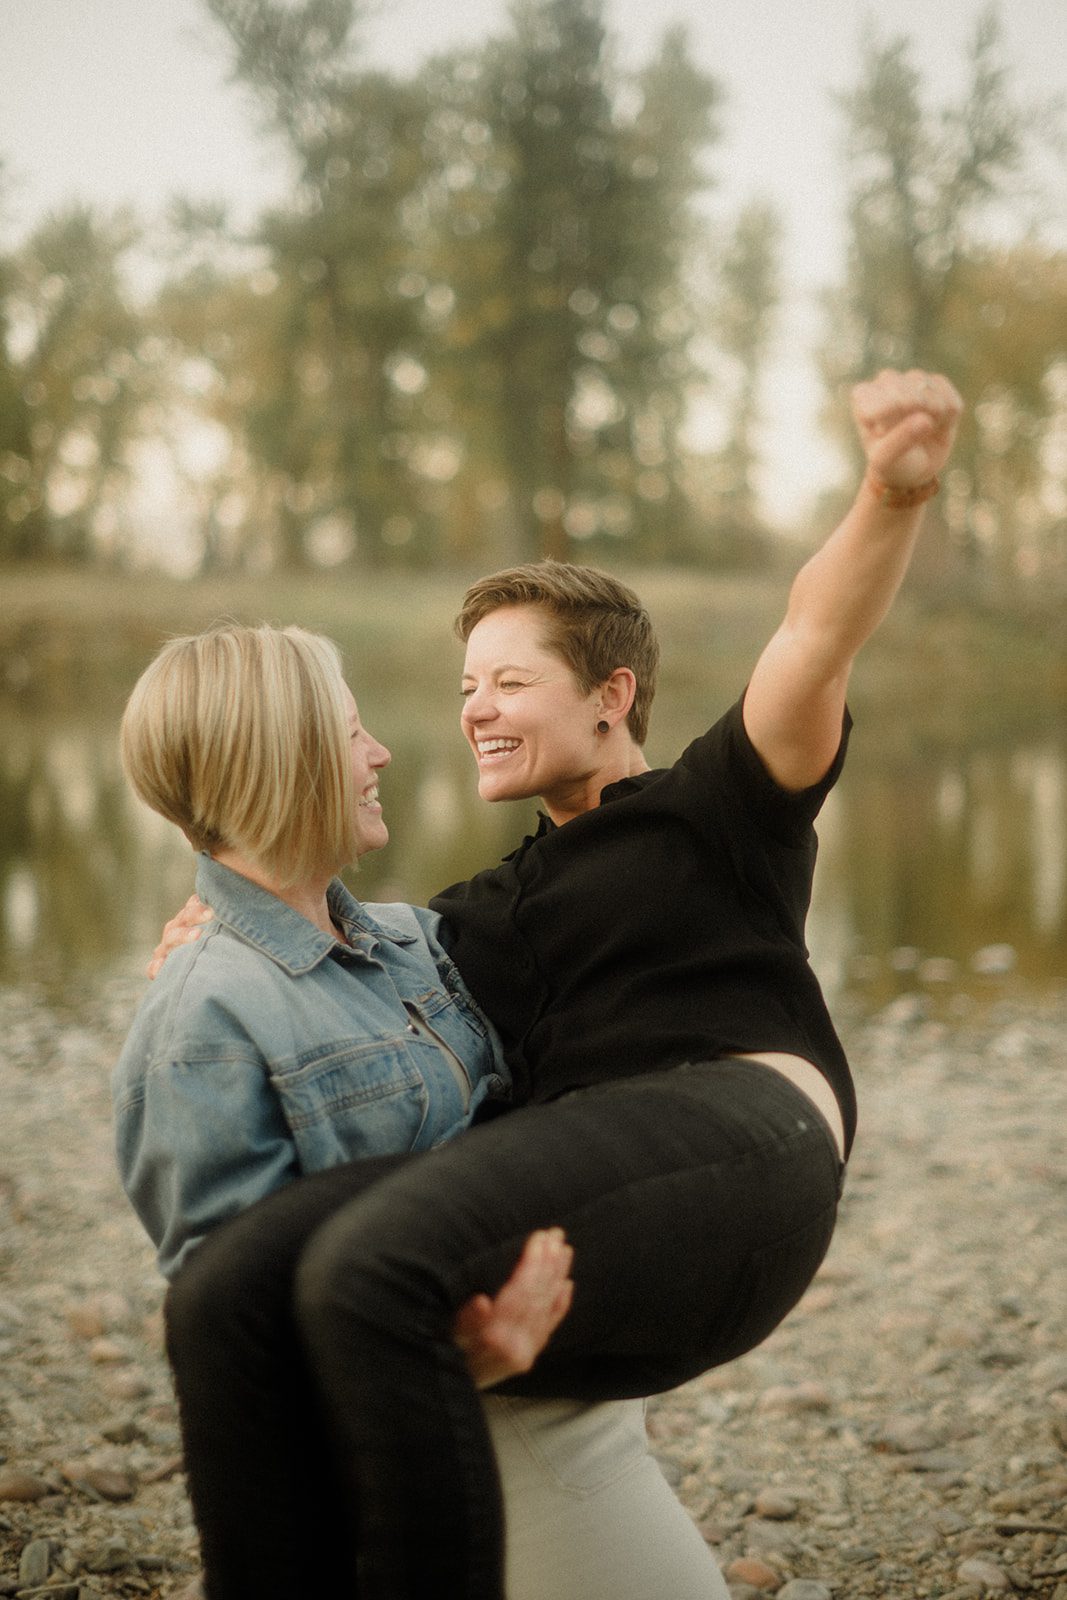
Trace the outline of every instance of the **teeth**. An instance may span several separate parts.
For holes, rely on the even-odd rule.
[[[359,803],[360,807],[365,807],[378,803],[379,791],[377,785],[362,797]]]
[[[513,750],[519,747],[520,741],[513,739],[498,738],[484,741],[478,741],[477,746],[478,753],[482,755]]]

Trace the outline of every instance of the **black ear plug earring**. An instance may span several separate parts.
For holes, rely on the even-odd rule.
[[[610,725],[608,721],[604,719],[602,719],[597,722],[596,727],[598,733],[605,734],[610,731]]]

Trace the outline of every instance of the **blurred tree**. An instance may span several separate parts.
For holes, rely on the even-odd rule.
[[[613,302],[611,236],[604,217],[622,175],[611,131],[611,100],[605,72],[605,32],[597,0],[524,0],[513,9],[513,34],[487,53],[491,130],[504,155],[508,177],[494,219],[500,238],[506,309],[495,339],[495,351],[507,380],[499,420],[510,487],[523,529],[527,555],[565,556],[568,548],[567,514],[573,514],[581,476],[572,430],[594,435],[614,418],[619,402],[608,375],[616,346],[602,329],[602,317]],[[587,395],[593,381],[599,380],[599,414],[578,396],[583,377]]]
[[[695,200],[708,181],[700,162],[717,135],[718,87],[692,63],[682,31],[668,32],[657,55],[633,76],[618,71],[598,0],[516,0],[508,33],[482,47],[431,61],[411,82],[359,69],[357,0],[204,0],[232,42],[235,77],[249,87],[295,163],[294,202],[265,216],[257,232],[264,268],[211,286],[209,318],[227,303],[231,345],[222,366],[213,358],[212,414],[235,431],[248,462],[260,468],[255,513],[278,559],[295,566],[309,559],[406,560],[441,553],[479,559],[591,550],[626,537],[634,555],[683,555],[689,537],[688,461],[680,441],[698,371],[694,337],[707,320],[694,269],[704,235]],[[195,280],[174,284],[169,306],[193,336]]]
[[[42,539],[43,508],[26,492],[32,475],[32,451],[30,439],[31,413],[24,396],[22,380],[12,352],[10,299],[15,283],[14,262],[6,255],[0,255],[0,560],[22,557],[31,553]],[[0,163],[0,202],[4,192],[4,168]]]
[[[764,543],[768,532],[757,514],[756,473],[759,460],[760,387],[773,335],[780,297],[779,268],[782,227],[777,211],[766,202],[755,202],[743,209],[724,253],[720,269],[720,295],[714,326],[717,343],[732,370],[728,390],[728,422],[726,439],[717,463],[719,510],[717,519],[719,543],[743,556]]]
[[[564,556],[579,541],[644,532],[646,548],[669,546],[684,507],[674,468],[693,364],[688,352],[695,321],[686,273],[696,224],[691,201],[706,181],[696,159],[712,138],[717,88],[690,63],[681,33],[670,33],[657,60],[630,84],[614,69],[599,0],[518,0],[510,33],[463,62],[437,63],[430,70],[438,87],[450,72],[461,88],[448,107],[447,126],[454,134],[440,168],[446,207],[435,269],[456,298],[445,336],[453,395],[464,418],[482,410],[478,434],[506,491],[515,532],[513,554]]]
[[[11,452],[5,476],[15,480],[15,495],[6,501],[6,552],[28,558],[55,555],[82,561],[94,553],[119,553],[121,491],[127,479],[129,446],[135,438],[140,410],[150,391],[159,350],[143,338],[143,325],[122,276],[123,261],[138,236],[132,220],[122,212],[106,218],[78,205],[46,220],[7,263],[9,288],[5,304],[19,387],[13,418],[21,442]]]
[[[973,398],[965,418],[960,463],[947,483],[946,512],[958,546],[985,592],[998,601],[1039,580],[1049,598],[1061,598],[1067,586],[1067,468],[1062,441],[1067,435],[1067,252],[1050,251],[1029,240],[1011,248],[975,250],[960,275],[959,291],[945,308],[946,343],[967,353],[965,392]]]
[[[617,436],[620,457],[630,464],[626,487],[636,501],[645,552],[654,559],[684,556],[705,543],[692,526],[691,504],[686,485],[692,464],[681,439],[695,392],[707,388],[707,374],[695,356],[699,338],[713,318],[715,291],[696,269],[708,260],[709,222],[694,202],[711,183],[703,162],[719,137],[720,86],[693,63],[684,28],[667,30],[657,54],[639,71],[633,84],[638,108],[631,124],[621,127],[627,182],[620,186],[615,221],[618,274],[615,291],[623,303],[607,310],[608,327],[620,341],[622,356],[617,382],[626,415]],[[627,290],[638,321],[627,312]]]
[[[512,523],[512,554],[566,553],[574,540],[641,532],[649,551],[677,550],[686,511],[678,439],[695,370],[689,349],[697,322],[688,272],[697,227],[692,201],[705,182],[698,158],[713,136],[718,89],[690,62],[682,33],[669,34],[658,57],[630,84],[613,68],[599,0],[517,0],[509,35],[476,51],[433,62],[411,83],[357,69],[355,41],[360,12],[353,0],[206,0],[234,44],[235,75],[256,92],[271,127],[282,135],[297,167],[296,201],[264,219],[259,236],[276,283],[260,301],[259,379],[242,425],[248,449],[272,480],[277,553],[298,565],[319,528],[338,552],[355,538],[361,560],[425,555],[442,535],[446,550],[471,553]]]
[[[157,436],[168,450],[170,467],[199,549],[189,560],[205,571],[236,565],[269,566],[277,560],[275,529],[285,489],[250,451],[248,431],[257,395],[274,392],[278,385],[279,343],[272,325],[273,299],[279,281],[262,262],[260,251],[240,250],[224,208],[178,201],[172,207],[165,253],[170,270],[151,308],[152,325],[169,352],[165,387],[160,395]]]
[[[331,131],[303,149],[302,206],[267,217],[262,234],[279,280],[274,326],[288,354],[276,391],[258,398],[248,428],[253,447],[264,459],[283,466],[303,492],[304,517],[357,540],[361,559],[373,562],[417,540],[421,515],[416,446],[420,432],[420,399],[427,386],[417,302],[408,291],[413,222],[424,177],[423,133],[426,110],[419,88],[378,74],[363,74],[333,91]],[[300,555],[294,537],[284,547],[290,562]]]
[[[271,124],[286,140],[298,174],[294,203],[265,217],[259,235],[277,283],[260,301],[259,382],[247,403],[244,433],[250,450],[274,482],[272,513],[278,560],[293,567],[308,561],[310,549],[333,561],[358,544],[359,558],[373,563],[426,534],[418,442],[420,402],[428,380],[420,357],[421,329],[409,268],[426,174],[424,97],[419,85],[356,69],[353,34],[359,15],[351,0],[308,0],[294,7],[263,0],[208,0],[209,10],[228,30],[235,49],[235,74],[258,94]]]
[[[268,125],[282,132],[295,152],[315,144],[328,130],[330,104],[336,87],[351,73],[355,49],[355,30],[362,8],[353,0],[204,0],[208,11],[225,28],[234,48],[233,76],[260,95]]]
[[[1041,472],[1043,429],[1050,407],[1049,377],[1067,338],[1056,253],[1042,249],[1034,223],[1019,223],[1018,210],[1034,145],[1051,131],[1051,111],[1018,100],[1003,58],[997,12],[989,10],[979,19],[969,56],[969,79],[961,100],[935,116],[923,107],[921,75],[912,64],[908,40],[868,46],[860,87],[843,97],[850,195],[848,276],[829,300],[830,329],[822,357],[834,429],[855,458],[855,437],[846,417],[845,386],[884,366],[931,368],[949,373],[969,405],[955,461],[951,493],[938,508],[956,536],[953,547],[957,565],[1008,574],[1019,488],[1035,485]],[[1030,234],[1026,245],[997,248],[993,242],[1009,228]],[[990,450],[991,429],[1011,438],[1011,448]]]
[[[402,285],[417,310],[429,385],[424,408],[434,427],[441,474],[449,479],[441,492],[444,552],[465,561],[506,560],[521,553],[513,538],[509,476],[502,424],[509,396],[509,374],[500,356],[499,342],[511,312],[511,287],[505,270],[506,242],[497,223],[501,197],[510,182],[509,154],[492,129],[484,48],[431,59],[420,75],[429,112],[426,130],[428,174],[418,210],[410,271]]]

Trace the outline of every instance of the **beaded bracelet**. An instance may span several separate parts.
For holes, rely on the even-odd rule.
[[[935,476],[923,484],[909,488],[900,488],[885,484],[869,471],[866,475],[866,481],[869,487],[881,504],[888,509],[909,509],[919,506],[939,492],[940,486],[939,478]]]

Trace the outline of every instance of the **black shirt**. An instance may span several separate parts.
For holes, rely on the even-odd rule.
[[[851,721],[846,713],[840,749],[821,783],[795,794],[774,782],[747,737],[740,700],[671,767],[611,784],[602,791],[599,806],[557,827],[548,819],[498,866],[446,890],[430,902],[445,920],[440,934],[471,990],[501,1034],[518,1102],[549,1100],[567,1090],[637,1073],[744,1052],[781,1051],[804,1057],[825,1073],[840,1103],[849,1147],[855,1131],[855,1097],[848,1065],[808,959],[804,936],[817,844],[813,821],[841,769]]]

